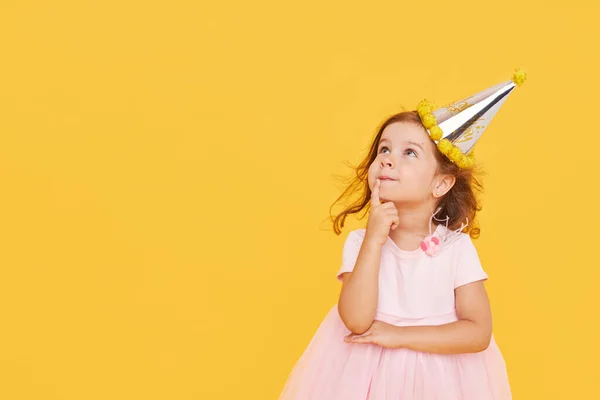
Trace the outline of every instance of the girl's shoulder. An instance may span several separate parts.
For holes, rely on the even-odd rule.
[[[473,246],[474,247],[473,242],[469,234],[459,231],[452,230],[442,225],[438,225],[435,236],[437,236],[440,242],[440,247],[449,250],[459,250]]]
[[[358,228],[360,229],[356,229],[349,231],[348,235],[349,237],[352,236],[356,238],[359,238],[364,239],[366,232],[366,228]]]
[[[344,247],[348,248],[349,247],[356,247],[356,246],[360,247],[365,237],[366,232],[366,228],[359,228],[361,229],[357,229],[349,231],[345,240]]]

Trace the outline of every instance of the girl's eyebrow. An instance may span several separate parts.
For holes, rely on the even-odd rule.
[[[421,144],[418,143],[413,141],[406,141],[406,143],[411,144],[418,147],[423,151],[424,151],[424,149]],[[379,143],[380,145],[384,142],[389,142],[391,141],[386,138],[382,139],[381,139]]]
[[[422,150],[424,151],[424,149],[421,144],[418,143],[413,141],[409,141],[406,143],[414,145],[418,147]]]

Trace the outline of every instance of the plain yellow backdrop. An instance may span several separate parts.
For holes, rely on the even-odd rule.
[[[352,219],[340,237],[327,225],[328,209],[342,188],[334,176],[351,172],[344,164],[359,162],[377,126],[384,118],[427,97],[442,105],[511,78],[513,68],[524,67],[530,79],[510,96],[476,148],[487,174],[481,238],[475,242],[489,279],[496,337],[506,358],[515,399],[600,399],[599,290],[598,127],[600,9],[597,2],[520,1],[330,2],[59,1],[1,1],[0,10],[0,398],[8,400],[155,399],[276,399],[290,371],[340,291],[335,278],[346,233],[366,222]]]

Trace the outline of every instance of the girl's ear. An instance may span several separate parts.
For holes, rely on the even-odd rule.
[[[457,179],[452,175],[441,175],[437,177],[433,188],[433,193],[432,193],[435,198],[439,198],[444,196],[454,185]]]

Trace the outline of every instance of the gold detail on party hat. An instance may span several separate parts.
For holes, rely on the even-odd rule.
[[[461,100],[454,103],[449,104],[443,107],[441,107],[447,109],[450,114],[454,116],[463,111],[471,105],[465,100]]]

